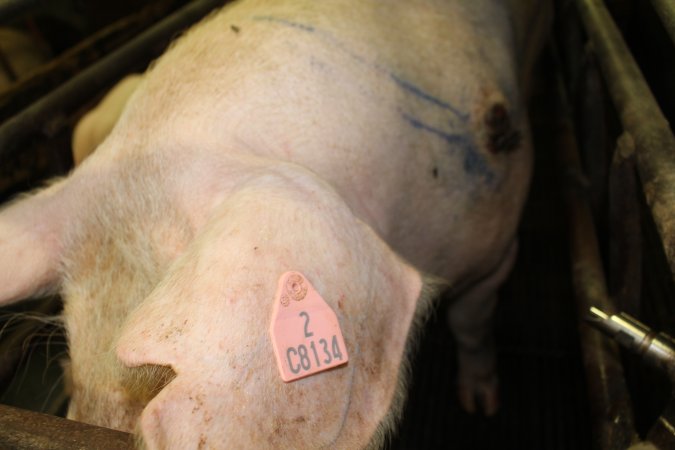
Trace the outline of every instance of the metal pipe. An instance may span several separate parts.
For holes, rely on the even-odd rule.
[[[624,347],[644,358],[649,363],[670,372],[675,366],[675,340],[670,336],[664,333],[657,333],[627,313],[609,314],[593,306],[590,309],[589,322],[594,326],[612,338]]]
[[[31,10],[32,8],[41,3],[42,0],[0,0],[0,23],[6,23],[10,22]]]
[[[7,121],[0,128],[0,161],[15,152],[19,151],[25,139],[37,132],[52,134],[62,127],[64,122],[62,115],[72,110],[87,100],[93,95],[119,78],[134,66],[153,57],[157,51],[156,46],[171,39],[178,31],[192,24],[214,9],[223,5],[224,0],[195,0],[109,55],[104,58]]]
[[[672,0],[651,0],[653,6],[660,18],[673,43],[675,43],[675,3],[672,2]]]
[[[559,85],[558,96],[562,104],[557,131],[556,144],[562,171],[567,181],[564,194],[567,212],[574,290],[580,319],[584,318],[590,307],[596,305],[607,311],[614,311],[614,307],[609,299],[591,212],[589,206],[573,127],[564,98],[564,89]],[[596,447],[603,449],[625,449],[637,440],[631,403],[619,357],[617,345],[586,325],[580,320],[580,332],[584,365],[587,380],[594,431],[596,435]]]
[[[654,444],[660,449],[670,449],[675,448],[675,402],[671,401],[649,431],[647,437],[648,440]],[[670,379],[673,379],[672,374]]]
[[[6,88],[0,92],[0,123],[22,110],[58,86],[79,73],[86,67],[94,63],[104,55],[108,54],[161,19],[165,17],[170,9],[170,0],[162,0],[153,2],[139,11],[121,19],[97,31],[58,56],[20,79],[14,84]],[[2,60],[0,52],[0,66]]]
[[[18,78],[16,73],[1,47],[0,50],[0,69],[4,72],[10,83],[14,83]]]
[[[32,449],[55,450],[90,449],[107,449],[111,450],[124,449],[129,449],[133,447],[133,436],[127,433],[77,422],[45,414],[27,411],[3,405],[0,405],[0,449]]]
[[[642,253],[642,235],[639,181],[637,177],[635,158],[635,145],[631,135],[625,134],[618,139],[610,169],[609,184],[609,268],[610,290],[612,297],[620,310],[639,316],[641,301],[643,251]]]
[[[638,167],[646,200],[652,212],[669,264],[671,275],[675,274],[675,139],[669,125],[647,85],[635,61],[601,0],[576,0],[576,4],[590,37],[605,77],[610,94],[619,113],[620,119],[625,130],[630,133],[636,143]]]

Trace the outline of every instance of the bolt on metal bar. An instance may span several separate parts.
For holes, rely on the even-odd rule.
[[[592,305],[590,309],[589,323],[612,338],[624,347],[644,358],[650,364],[668,371],[675,367],[675,340],[665,333],[657,333],[635,318],[626,313],[609,314]]]
[[[616,311],[608,295],[600,254],[583,174],[576,139],[562,82],[558,80],[557,96],[560,106],[556,140],[557,152],[564,185],[564,194],[567,214],[574,289],[580,323],[580,336],[594,430],[596,435],[596,449],[624,449],[638,441],[630,399],[626,385],[617,345],[586,325],[583,320],[592,305],[607,311]]]
[[[0,405],[0,449],[34,449],[49,450],[98,449],[117,450],[133,448],[134,437],[130,434],[106,428],[86,424],[44,414],[22,410],[4,405]]]
[[[662,22],[673,43],[675,43],[675,3],[671,0],[651,0],[653,6],[655,10],[661,19]]]
[[[605,6],[601,0],[576,0],[576,4],[591,40],[594,50],[604,74],[607,85],[625,131],[631,134],[636,144],[638,168],[644,193],[658,230],[671,271],[671,275],[675,275],[675,139],[669,125],[650,90],[639,68]]]
[[[156,55],[158,45],[169,40],[180,30],[192,24],[214,9],[223,5],[224,0],[195,0],[140,35],[119,49],[104,58],[30,106],[8,120],[0,128],[0,160],[15,152],[19,151],[25,139],[38,132],[48,129],[58,127],[60,116],[66,112],[71,111],[129,71],[131,67],[148,60]]]

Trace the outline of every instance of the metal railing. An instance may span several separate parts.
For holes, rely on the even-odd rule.
[[[594,306],[609,313],[594,317],[608,318],[623,308],[638,311],[641,299],[642,271],[641,231],[638,192],[642,192],[660,239],[671,277],[675,276],[675,138],[642,73],[607,8],[602,0],[573,0],[564,5],[559,20],[569,21],[573,8],[580,19],[590,44],[574,32],[574,25],[564,24],[561,28],[571,32],[557,38],[560,50],[575,67],[565,67],[569,89],[560,89],[569,92],[590,77],[589,65],[579,61],[585,57],[596,63],[602,73],[603,83],[623,130],[615,146],[607,172],[611,227],[618,229],[610,234],[612,272],[621,280],[616,295],[620,308],[609,295],[590,204],[590,196],[579,181],[583,176],[571,114],[563,113],[560,125],[560,147],[561,171],[569,180],[566,187],[574,283],[580,322],[581,341],[593,420],[594,447],[605,450],[625,449],[642,442],[664,449],[675,448],[674,404],[672,400],[641,441],[636,429],[631,399],[625,380],[621,357],[617,345],[583,323],[589,319],[589,309]],[[653,4],[671,37],[675,37],[673,2],[653,0]],[[672,381],[673,361],[667,357],[662,364]],[[620,340],[628,343],[627,334],[619,333]],[[573,108],[566,106],[561,109],[568,113]],[[604,128],[598,133],[608,133]]]
[[[133,444],[133,435],[114,430],[90,425],[53,416],[0,405],[0,448],[8,450],[17,449],[68,450],[80,449],[85,450],[96,449],[107,450],[130,449]]]

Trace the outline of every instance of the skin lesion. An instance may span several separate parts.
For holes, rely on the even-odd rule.
[[[484,123],[488,131],[487,142],[487,148],[493,153],[509,153],[515,150],[520,146],[522,139],[522,133],[517,129],[513,127],[509,111],[503,103],[498,102],[492,105],[485,114],[484,119]]]

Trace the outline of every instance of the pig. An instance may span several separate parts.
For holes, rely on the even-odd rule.
[[[0,304],[57,291],[64,297],[63,323],[70,343],[66,375],[71,392],[68,418],[135,433],[140,448],[378,448],[401,416],[414,342],[441,289],[449,289],[453,297],[448,320],[458,343],[458,395],[465,409],[493,414],[498,404],[495,346],[490,329],[497,289],[511,270],[517,250],[516,230],[530,179],[532,152],[524,102],[525,83],[550,19],[549,1],[446,0],[374,1],[245,0],[225,6],[183,35],[139,80],[112,130],[69,176],[7,206],[0,215]],[[281,380],[270,333],[280,277],[290,271],[301,274],[335,313],[349,358],[346,364],[293,381]]]

